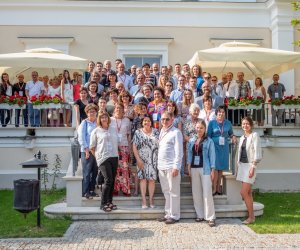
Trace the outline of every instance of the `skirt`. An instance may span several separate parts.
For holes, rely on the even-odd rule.
[[[251,163],[243,163],[239,162],[238,165],[237,175],[236,180],[247,183],[252,184],[255,182],[256,174],[256,169],[254,175],[252,178],[249,178],[249,172],[251,167]]]

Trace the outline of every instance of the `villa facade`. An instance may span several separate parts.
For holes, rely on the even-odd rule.
[[[211,48],[219,45],[224,42],[237,41],[255,43],[263,47],[295,51],[300,50],[291,43],[300,38],[299,34],[289,23],[295,14],[289,0],[245,1],[178,1],[81,1],[50,0],[40,1],[8,1],[0,0],[0,28],[1,40],[0,53],[11,53],[33,48],[48,47],[61,50],[69,54],[95,61],[114,60],[119,57],[124,61],[127,67],[134,62],[157,61],[162,65],[174,64],[178,62],[184,64],[190,59],[196,50]],[[69,165],[71,154],[70,140],[73,136],[74,129],[70,128],[35,128],[35,137],[31,136],[26,128],[0,128],[0,188],[11,188],[13,179],[24,177],[34,177],[35,173],[29,170],[24,170],[17,164],[30,158],[38,149],[52,157],[57,152],[62,155],[62,174],[66,173]],[[296,159],[300,148],[299,117],[295,125],[279,128],[260,129],[264,151],[264,158],[258,171],[258,176],[256,186],[263,190],[300,190],[300,169]],[[286,85],[287,95],[300,94],[300,70],[295,69],[281,75],[281,81]],[[265,79],[265,85],[270,84],[270,79]],[[242,132],[236,127],[237,134]]]

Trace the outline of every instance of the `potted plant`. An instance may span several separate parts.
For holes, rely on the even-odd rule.
[[[262,107],[263,102],[263,98],[259,97],[256,98],[252,97],[243,97],[238,100],[231,98],[228,101],[228,109],[243,109],[241,108],[248,109],[261,109]]]
[[[0,109],[24,109],[26,104],[27,104],[27,98],[23,96],[19,96],[17,93],[16,95],[10,96],[3,96],[3,94],[0,98]]]
[[[32,96],[30,100],[33,105],[35,109],[47,109],[52,108],[54,109],[61,108],[62,99],[61,97],[57,95],[53,97],[44,95],[39,95],[41,96]]]
[[[292,95],[290,96],[285,96],[281,99],[277,98],[269,101],[274,109],[276,110],[281,109],[299,109],[300,107],[300,96],[296,97]]]

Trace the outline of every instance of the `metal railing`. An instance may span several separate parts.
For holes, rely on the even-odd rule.
[[[66,104],[55,104],[39,105],[33,106],[32,104],[28,104],[22,107],[19,107],[15,105],[0,105],[0,122],[2,127],[65,127],[76,127],[75,120],[75,115],[74,108],[72,104],[64,103]]]
[[[226,111],[226,116],[231,122],[235,126],[240,126],[242,118],[246,116],[250,116],[254,121],[256,125],[261,126],[271,126],[269,127],[276,126],[300,126],[300,121],[298,116],[300,115],[300,105],[288,105],[274,106],[269,103],[265,103],[260,106],[255,106],[253,105],[245,107],[238,106],[238,107],[229,107]]]

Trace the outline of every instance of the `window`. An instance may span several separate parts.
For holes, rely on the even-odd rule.
[[[161,56],[157,55],[152,55],[154,56],[148,55],[124,55],[125,68],[128,69],[133,65],[135,64],[136,65],[139,67],[140,67],[145,63],[149,63],[150,65],[150,66],[154,63],[159,63],[157,64],[161,65]]]
[[[173,42],[173,38],[140,38],[112,37],[112,41],[117,45],[117,58],[121,58],[125,63],[126,68],[130,67],[133,64],[140,66],[144,63],[149,63],[150,65],[155,62],[157,62],[161,65],[168,65],[168,49],[169,43]]]

